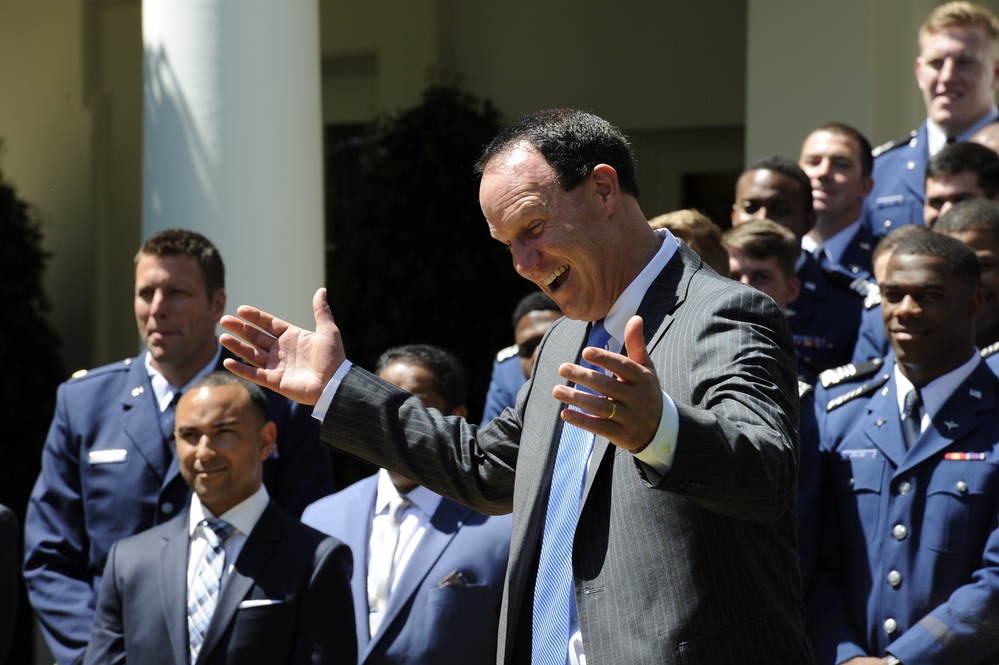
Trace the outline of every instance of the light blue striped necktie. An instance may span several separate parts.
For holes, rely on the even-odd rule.
[[[593,433],[564,423],[555,462],[547,510],[536,582],[533,613],[532,665],[563,665],[567,662],[570,622],[575,604],[572,553],[573,540],[579,513],[584,478],[594,439]],[[593,324],[586,346],[606,348],[611,336],[605,329],[602,320]],[[600,370],[580,358],[579,364],[585,368]],[[576,386],[580,390],[592,391],[583,386]]]
[[[222,520],[206,520],[199,523],[204,529],[205,536],[209,544],[195,574],[189,594],[188,605],[188,618],[190,661],[193,665],[196,661],[215,608],[220,588],[225,559],[224,541],[235,532],[235,527]]]

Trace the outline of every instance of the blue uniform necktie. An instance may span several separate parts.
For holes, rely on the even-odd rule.
[[[578,519],[584,477],[595,436],[585,430],[564,423],[554,466],[550,495],[546,515],[534,597],[532,640],[532,665],[563,665],[567,662],[571,614],[575,605],[572,549],[575,530]],[[606,348],[610,335],[601,321],[593,324],[586,346]],[[592,369],[598,369],[581,359],[579,365]],[[583,386],[577,386],[581,390],[589,390]]]
[[[922,405],[921,397],[916,389],[912,389],[905,396],[903,405],[902,424],[903,433],[905,440],[906,448],[910,449],[917,439],[921,430],[921,420],[920,409]]]
[[[206,520],[199,523],[204,529],[205,536],[209,544],[204,556],[198,567],[189,593],[188,604],[188,618],[190,661],[193,665],[196,661],[215,608],[220,588],[225,559],[224,541],[235,532],[235,527],[222,520]]]

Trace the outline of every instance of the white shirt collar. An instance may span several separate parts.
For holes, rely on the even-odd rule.
[[[648,289],[678,250],[678,240],[666,229],[658,229],[655,234],[662,239],[662,244],[656,254],[639,274],[625,289],[613,305],[604,319],[604,326],[613,338],[607,349],[618,353],[623,346],[624,331],[627,321],[635,315]]]
[[[945,403],[976,368],[980,362],[984,362],[981,357],[979,352],[976,348],[970,359],[962,365],[948,373],[928,383],[919,390],[924,412],[930,420],[938,413]],[[894,377],[896,384],[896,397],[900,414],[902,413],[905,396],[913,389],[913,383],[902,373],[896,360],[894,371]]]
[[[261,484],[257,491],[221,515],[215,517],[201,502],[197,494],[192,493],[188,530],[189,536],[193,536],[196,527],[204,519],[222,519],[236,528],[239,533],[249,536],[258,521],[269,503],[269,496],[265,487]]]
[[[860,226],[860,219],[858,218],[855,222],[844,228],[822,243],[822,249],[827,258],[828,264],[840,264],[847,248],[859,230]],[[815,249],[819,246],[815,240],[806,235],[802,239],[802,248],[806,251],[814,253]]]
[[[927,119],[926,123],[927,127],[927,135],[928,151],[930,156],[934,155],[947,144],[947,136],[943,129],[931,120]],[[967,141],[979,130],[986,125],[995,121],[999,115],[999,109],[994,103],[988,114],[963,133],[954,138],[957,141]]]
[[[434,515],[443,497],[422,486],[418,485],[405,495],[408,499],[428,517]],[[400,496],[385,469],[380,469],[379,472],[375,504],[375,515],[387,510],[390,502],[395,498]]]
[[[161,413],[166,411],[173,399],[174,394],[178,392],[182,393],[186,391],[193,382],[214,370],[218,363],[221,353],[221,347],[216,341],[216,351],[210,362],[204,367],[184,386],[179,391],[169,384],[163,375],[151,365],[151,356],[147,351],[144,355],[144,364],[155,397]]]

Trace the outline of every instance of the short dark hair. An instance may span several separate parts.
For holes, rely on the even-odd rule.
[[[806,217],[813,213],[813,203],[811,182],[809,178],[795,161],[777,153],[759,159],[752,163],[748,168],[743,171],[743,175],[750,172],[761,170],[767,170],[777,172],[790,178],[798,183],[803,203],[803,210]]]
[[[597,164],[608,164],[616,170],[621,191],[638,199],[639,187],[633,156],[627,139],[618,129],[598,116],[574,109],[556,108],[525,114],[505,129],[487,145],[474,167],[474,171],[479,177],[493,158],[513,149],[522,143],[528,143],[538,150],[555,172],[558,183],[564,191],[571,191],[585,180]]]
[[[974,199],[959,202],[937,220],[932,229],[933,232],[943,233],[948,235],[972,231],[980,231],[991,235],[995,241],[999,241],[999,202],[988,199]]]
[[[778,266],[786,278],[794,277],[796,260],[802,250],[795,234],[785,227],[770,220],[754,220],[727,230],[722,237],[722,243],[726,248],[740,251],[757,260],[775,259]]]
[[[930,231],[924,225],[909,224],[897,228],[893,230],[879,240],[872,254],[872,262],[883,254],[892,252],[904,238],[920,233]]]
[[[239,377],[226,370],[218,370],[205,375],[194,381],[186,392],[190,392],[203,387],[216,387],[233,385],[242,387],[248,394],[252,408],[260,417],[262,422],[267,422],[269,418],[269,407],[267,398],[262,388],[255,384]]]
[[[872,147],[869,141],[860,131],[853,127],[844,123],[836,122],[831,122],[822,125],[813,130],[809,135],[822,131],[834,134],[845,136],[853,140],[858,144],[859,152],[859,157],[862,175],[866,177],[871,175],[873,168],[873,160]]]
[[[966,172],[973,172],[977,174],[979,186],[988,198],[992,198],[999,194],[999,155],[987,147],[978,143],[964,142],[957,142],[945,146],[930,159],[926,166],[924,182],[931,178],[937,179],[946,176],[953,176]]]
[[[515,332],[521,319],[529,313],[537,311],[551,311],[558,312],[561,316],[561,310],[555,301],[542,291],[534,291],[523,297],[517,304],[513,311],[512,320],[513,328]]]
[[[944,260],[950,268],[953,276],[964,280],[971,284],[975,285],[980,283],[981,275],[980,263],[974,251],[966,244],[952,237],[934,232],[912,234],[900,241],[893,252],[893,256],[909,255],[920,256],[933,256]]]
[[[212,242],[198,232],[182,229],[166,229],[153,234],[140,248],[134,259],[136,265],[143,255],[158,256],[189,256],[198,262],[209,299],[218,290],[225,287],[225,269],[221,254]]]
[[[433,376],[434,390],[443,399],[447,410],[452,411],[458,407],[466,405],[467,399],[467,381],[464,366],[458,358],[449,352],[439,347],[427,344],[409,344],[388,349],[379,357],[376,367],[377,374],[390,365],[399,362],[413,364],[423,367]]]

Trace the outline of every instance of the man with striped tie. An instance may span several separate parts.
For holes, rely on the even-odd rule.
[[[346,545],[299,523],[275,506],[262,483],[262,465],[276,440],[276,427],[267,417],[267,400],[260,388],[221,370],[199,378],[183,396],[176,407],[175,435],[180,472],[193,491],[189,509],[175,519],[112,545],[102,580],[91,641],[86,653],[85,663],[133,662],[154,665],[161,663],[355,663],[356,643],[349,578],[353,561]]]

